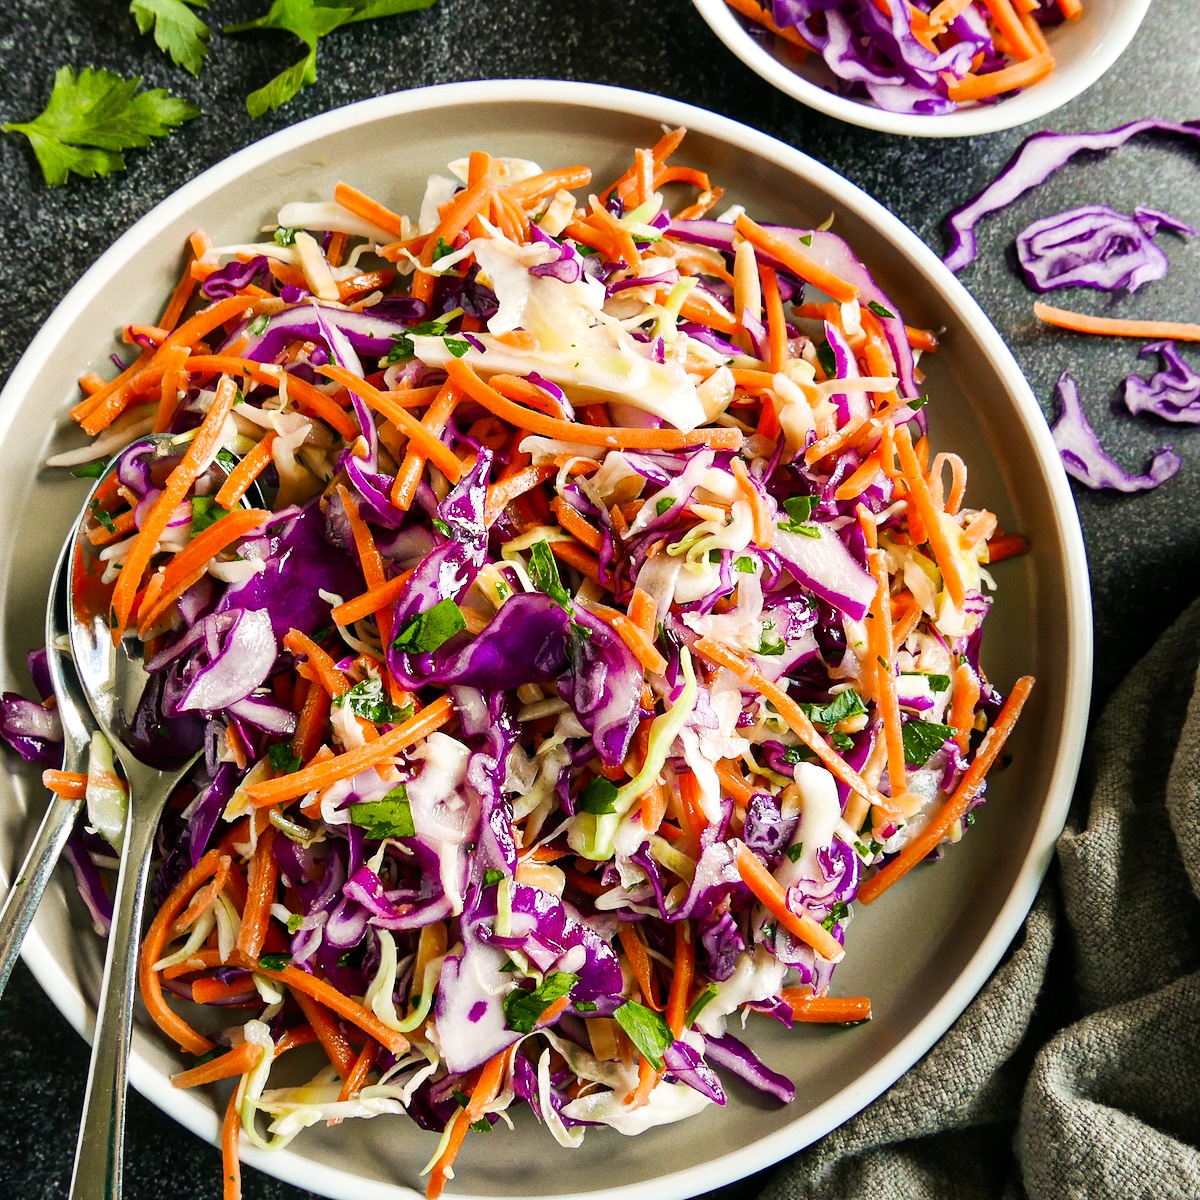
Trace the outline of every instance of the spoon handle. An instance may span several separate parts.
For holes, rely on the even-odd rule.
[[[0,913],[0,997],[3,992],[19,954],[23,941],[53,870],[70,835],[81,801],[64,799],[55,795],[47,809],[37,834],[12,884]]]
[[[139,942],[154,837],[162,804],[146,799],[169,790],[161,780],[139,788],[138,771],[130,772],[130,808],[121,860],[101,992],[70,1193],[71,1200],[117,1200],[121,1197],[127,1066],[131,1037]]]

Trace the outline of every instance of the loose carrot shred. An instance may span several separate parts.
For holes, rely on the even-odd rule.
[[[735,229],[758,249],[839,303],[845,303],[858,297],[859,289],[826,269],[803,251],[797,239],[763,228],[743,213],[735,221]]]
[[[395,238],[402,238],[404,230],[402,218],[387,207],[350,185],[339,181],[334,188],[334,201],[361,218],[377,226]]]
[[[683,1032],[690,1002],[690,995],[696,962],[695,935],[691,920],[684,919],[675,923],[674,969],[666,1007],[665,1017],[674,1037],[679,1038]]]
[[[87,780],[87,775],[83,773],[62,771],[57,769],[48,768],[43,771],[42,778],[43,785],[60,798],[68,800],[82,800],[85,796]]]
[[[331,610],[331,617],[336,624],[346,626],[380,611],[397,600],[402,593],[412,572],[407,570],[401,574],[372,587],[366,592],[345,602]]]
[[[987,543],[989,563],[996,563],[1012,557],[1029,553],[1029,544],[1022,534],[1004,534],[992,537]]]
[[[577,543],[565,541],[551,541],[549,545],[552,552],[557,559],[580,572],[584,577],[603,587],[609,587],[603,576],[598,559]]]
[[[391,492],[392,503],[405,511],[409,509],[415,497],[427,460],[418,447],[410,443],[404,459],[396,475]],[[439,391],[435,399],[421,420],[421,424],[431,437],[439,439],[461,398],[461,394],[447,383]]]
[[[216,496],[216,503],[222,507],[231,510],[237,505],[253,483],[272,461],[272,447],[278,435],[274,431],[270,431],[242,458],[229,474]]]
[[[587,606],[589,611],[609,625],[623,640],[646,672],[650,674],[661,674],[667,670],[667,660],[655,646],[652,639],[624,613],[604,605],[592,603]]]
[[[454,707],[450,697],[444,696],[431,703],[410,719],[381,736],[377,741],[335,756],[319,764],[311,763],[299,771],[251,786],[245,793],[255,805],[261,807],[302,796],[311,791],[325,788],[341,779],[349,778],[370,766],[374,766],[427,736],[448,722],[453,715]]]
[[[1034,58],[1037,52],[1028,34],[1012,7],[1011,0],[983,0],[992,21],[1001,33],[1013,56],[1023,61]]]
[[[250,860],[248,898],[242,917],[242,923],[237,942],[237,950],[248,958],[256,960],[263,946],[278,881],[278,866],[272,850],[277,833],[275,826],[269,826],[259,837],[254,857]]]
[[[293,988],[291,992],[305,1019],[312,1028],[326,1053],[343,1081],[348,1080],[355,1063],[355,1056],[349,1041],[327,1008],[314,997],[303,991]]]
[[[637,982],[645,1005],[659,1012],[664,1011],[666,1005],[659,999],[657,982],[649,954],[635,923],[623,922],[618,926],[618,937],[627,960]]]
[[[331,657],[306,635],[293,628],[283,638],[284,648],[298,656],[304,656],[317,675],[320,684],[331,697],[341,696],[351,686],[345,674],[337,668]]]
[[[237,1102],[237,1090],[231,1094],[227,1103],[222,1124],[222,1136],[221,1140],[223,1179],[223,1200],[242,1200],[240,1164],[238,1149],[239,1137],[241,1126],[240,1114]]]
[[[171,1076],[172,1087],[183,1089],[204,1085],[247,1073],[256,1065],[262,1052],[260,1047],[251,1042],[243,1042],[241,1046],[215,1059]]]
[[[955,730],[955,740],[963,754],[968,752],[970,734],[974,726],[975,710],[979,700],[981,690],[979,678],[968,663],[963,662],[955,669],[953,697],[949,714],[949,723]]]
[[[936,848],[957,821],[961,820],[1011,733],[1034,684],[1033,676],[1024,676],[1014,685],[993,726],[985,735],[971,764],[941,810],[917,837],[903,847],[899,854],[863,883],[859,890],[858,899],[868,904],[897,882]]]
[[[528,466],[488,487],[485,505],[485,525],[489,527],[494,523],[509,504],[556,474],[556,468],[551,464],[543,464],[538,466]]]
[[[450,379],[473,399],[509,423],[534,434],[590,445],[618,448],[675,450],[700,445],[721,449],[739,449],[742,442],[741,431],[730,428],[701,428],[688,432],[675,430],[585,426],[549,418],[510,401],[478,376],[469,363],[457,358],[445,364]]]
[[[781,990],[782,999],[791,1007],[794,1020],[809,1023],[855,1024],[871,1019],[871,1000],[867,997],[842,997],[814,996],[809,987],[789,987]]]
[[[589,185],[592,175],[591,169],[584,165],[544,172],[507,186],[504,190],[505,196],[529,209],[560,191],[570,191]]]
[[[875,697],[881,716],[886,745],[888,770],[892,803],[888,807],[893,811],[907,791],[907,774],[902,736],[900,708],[894,671],[895,653],[892,628],[888,573],[885,553],[872,549],[867,552],[869,570],[876,582],[876,593],[871,606],[868,630],[868,653],[874,665]]]
[[[968,74],[961,79],[951,79],[947,84],[948,97],[957,103],[982,99],[1019,89],[1029,87],[1045,78],[1054,70],[1055,60],[1050,53],[1041,53],[1008,67],[983,75]]]
[[[771,13],[754,0],[725,0],[729,7],[781,38],[806,52],[811,51],[812,47],[797,31],[794,26],[780,26],[775,22]]]
[[[736,851],[736,864],[742,880],[756,897],[779,922],[823,957],[832,962],[840,961],[844,954],[843,946],[807,912],[796,913],[789,907],[784,889],[753,852],[743,843],[739,842]]]
[[[1200,341],[1200,324],[1097,317],[1058,308],[1036,301],[1033,306],[1034,315],[1044,322],[1069,331],[1110,336],[1130,337],[1147,339],[1169,339],[1192,342]]]
[[[558,518],[562,528],[575,537],[585,546],[596,554],[601,552],[604,542],[604,534],[582,516],[567,500],[560,496],[551,503],[550,508]]]

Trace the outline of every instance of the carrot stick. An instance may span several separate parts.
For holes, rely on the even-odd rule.
[[[742,437],[740,430],[730,428],[701,428],[686,433],[678,430],[588,426],[546,417],[509,400],[489,384],[484,382],[469,364],[458,358],[446,363],[447,376],[469,396],[502,419],[533,434],[589,445],[617,448],[678,450],[702,444],[719,449],[740,449]]]
[[[955,740],[963,754],[968,752],[970,734],[974,726],[975,714],[981,691],[979,678],[967,662],[961,662],[955,672],[953,697],[950,709],[949,722],[956,731]]]
[[[716,763],[716,771],[724,791],[731,795],[735,800],[744,805],[749,801],[754,794],[754,790],[741,774],[737,767],[735,760],[726,759]]]
[[[584,577],[601,586],[611,589],[602,576],[598,559],[577,543],[562,541],[551,541],[549,547],[556,558],[580,572]]]
[[[618,936],[631,970],[637,982],[645,1004],[656,1011],[663,1011],[665,1006],[658,996],[658,987],[647,948],[633,922],[622,922],[618,928]]]
[[[412,504],[426,464],[427,458],[411,441],[404,459],[396,475],[391,492],[392,503],[406,512]],[[460,393],[447,383],[442,387],[420,422],[432,437],[439,439],[461,398]]]
[[[835,491],[835,499],[840,501],[856,498],[868,489],[879,475],[882,469],[878,454],[872,454],[863,461],[850,477],[845,480]]]
[[[178,405],[180,392],[186,385],[186,373],[183,369],[191,352],[188,346],[171,346],[164,352],[163,373],[160,385],[160,400],[152,432],[161,433],[167,430]]]
[[[378,1051],[378,1046],[372,1039],[368,1039],[357,1056],[350,1072],[347,1076],[338,1097],[339,1101],[352,1099],[365,1086]],[[329,1122],[333,1124],[339,1124],[341,1120]]]
[[[317,684],[309,687],[298,716],[297,726],[290,743],[291,752],[303,762],[309,762],[313,759],[325,737],[331,705],[331,697],[325,689]]]
[[[819,734],[803,710],[787,693],[746,660],[723,644],[708,636],[696,640],[692,649],[714,665],[727,667],[744,683],[755,689],[769,701],[788,725],[817,756],[825,767],[841,781],[872,804],[886,809],[889,803],[877,790],[873,788],[833,750]]]
[[[259,808],[304,795],[310,791],[326,788],[341,779],[349,778],[370,766],[374,766],[427,736],[447,723],[454,714],[454,706],[449,696],[442,696],[404,723],[394,728],[374,742],[336,756],[318,764],[311,763],[302,770],[251,786],[245,791],[248,798]]]
[[[539,466],[528,466],[516,473],[488,486],[485,507],[485,525],[490,527],[510,503],[555,475],[557,469],[551,464],[543,464]]]
[[[257,959],[265,939],[278,879],[278,866],[273,853],[273,847],[277,831],[274,826],[269,826],[259,837],[255,853],[249,864],[249,889],[236,948],[249,959]]]
[[[1011,557],[1022,555],[1029,552],[1029,544],[1022,534],[1004,534],[992,537],[987,543],[989,563],[996,563]]]
[[[806,911],[795,913],[789,907],[784,889],[757,857],[744,843],[738,842],[736,853],[737,867],[742,880],[756,897],[781,924],[823,957],[832,962],[839,962],[844,955],[843,946]]]
[[[764,500],[759,490],[752,481],[744,461],[739,457],[732,457],[731,462],[731,469],[737,483],[739,491],[749,504],[753,520],[753,535],[755,544],[764,551],[773,548],[776,523],[768,511]]]
[[[214,977],[201,977],[191,982],[192,1000],[195,1004],[206,1005],[234,1000],[238,997],[244,997],[248,1004],[257,1007],[261,1004],[258,994],[251,981],[246,979],[229,983],[224,983]]]
[[[336,624],[345,626],[378,612],[399,598],[412,572],[407,570],[400,575],[372,587],[365,592],[332,609],[331,616]]]
[[[1058,308],[1036,301],[1033,306],[1034,315],[1044,322],[1069,331],[1102,335],[1154,339],[1171,339],[1191,342],[1200,341],[1200,324],[1095,317]]]
[[[237,1102],[237,1092],[235,1088],[226,1106],[222,1127],[221,1149],[222,1153],[223,1185],[223,1200],[242,1200],[240,1165],[238,1146],[241,1124],[239,1108]]]
[[[309,664],[316,673],[320,684],[331,697],[341,696],[351,685],[342,671],[338,669],[330,656],[308,637],[300,631],[293,628],[284,636],[283,647],[295,655],[306,657]]]
[[[355,1063],[355,1056],[349,1041],[326,1007],[308,993],[292,988],[292,995],[341,1078],[347,1080]]]
[[[160,575],[161,587],[152,605],[144,601],[139,614],[139,632],[147,631],[164,612],[189,588],[201,578],[216,555],[269,520],[273,514],[268,510],[239,509],[211,525],[196,537],[168,563]]]
[[[973,0],[942,0],[929,12],[929,23],[931,30],[936,33],[942,32],[949,23],[954,20],[973,3]]]
[[[984,737],[971,764],[937,816],[933,818],[921,833],[904,847],[897,856],[861,885],[857,898],[868,904],[897,882],[937,847],[957,821],[961,819],[1007,741],[1034,684],[1033,676],[1023,676],[1013,687],[994,724]]]
[[[729,6],[744,16],[765,28],[770,32],[805,51],[811,51],[813,47],[791,26],[778,26],[769,11],[761,6],[754,0],[724,0]]]
[[[154,553],[159,539],[165,531],[172,515],[196,479],[207,466],[219,447],[226,418],[232,409],[238,391],[232,380],[225,376],[218,387],[209,410],[180,462],[172,471],[163,490],[129,549],[112,593],[111,606],[114,619],[112,631],[114,645],[119,645],[127,626],[142,576]]]
[[[587,605],[589,612],[598,617],[611,627],[627,645],[645,671],[651,674],[663,674],[667,667],[667,660],[654,645],[652,639],[625,614],[620,611],[598,603],[591,603]]]
[[[631,1111],[640,1108],[649,1102],[650,1095],[658,1084],[665,1073],[665,1068],[656,1068],[642,1055],[639,1061],[639,1077],[637,1087],[624,1099],[624,1106]]]
[[[398,1057],[410,1046],[406,1037],[385,1025],[371,1012],[355,1001],[340,992],[330,984],[289,964],[279,971],[268,969],[258,963],[248,962],[249,966],[270,978],[286,984],[294,993],[298,991],[313,998],[379,1042]]]
[[[140,989],[147,1011],[163,1031],[184,1050],[196,1055],[203,1055],[213,1048],[213,1043],[195,1031],[166,1005],[158,972],[153,969],[153,964],[162,958],[170,929],[194,892],[218,871],[221,854],[216,850],[209,850],[182,879],[156,914],[142,944],[138,968]]]
[[[251,1042],[244,1042],[239,1047],[210,1061],[171,1076],[172,1087],[184,1089],[211,1083],[247,1073],[258,1063],[262,1048]]]
[[[588,185],[591,181],[592,173],[590,168],[585,166],[574,166],[541,173],[503,188],[503,195],[529,210],[545,199],[554,195],[559,191],[571,191]]]
[[[868,628],[868,652],[874,664],[875,698],[881,715],[886,745],[891,797],[889,811],[894,812],[907,791],[907,774],[902,735],[899,701],[894,673],[895,651],[891,621],[888,569],[884,552],[870,549],[867,553],[869,570],[876,582],[877,590],[872,602],[870,615],[872,619]]]
[[[1009,0],[983,0],[993,23],[1001,33],[1013,56],[1023,61],[1033,58],[1037,52],[1018,16]]]
[[[174,331],[194,292],[197,281],[192,274],[191,266],[200,253],[196,248],[196,235],[193,235],[191,253],[165,309],[158,323],[159,327],[169,331]]]
[[[223,890],[230,876],[231,858],[224,853],[219,860],[217,870],[209,883],[195,892],[185,910],[172,925],[168,935],[169,940],[177,937],[192,927],[199,918],[215,901],[218,894]]]
[[[409,437],[410,441],[453,482],[458,482],[463,466],[451,449],[434,436],[406,410],[394,402],[390,397],[336,364],[329,364],[319,369],[321,373],[338,382],[357,395],[369,406],[387,418]]]
[[[965,601],[966,585],[962,572],[959,557],[950,544],[929,491],[928,485],[914,451],[907,425],[895,428],[894,439],[900,465],[909,493],[910,504],[915,507],[924,535],[942,574],[945,588],[956,608],[961,610]]]
[[[560,496],[553,501],[550,506],[565,531],[571,534],[586,547],[598,555],[601,551],[604,543],[604,534],[582,516],[570,503]]]
[[[1058,6],[1064,17],[1071,20],[1077,19],[1082,15],[1083,9],[1081,0],[1057,0]]]
[[[254,481],[270,463],[272,459],[271,449],[277,436],[276,431],[270,431],[242,458],[229,474],[216,496],[217,504],[231,511],[240,501]]]
[[[87,775],[83,773],[65,771],[54,769],[45,769],[42,775],[43,785],[49,790],[63,799],[72,800],[81,800],[85,797],[87,780]]]
[[[342,207],[383,230],[398,239],[402,237],[404,233],[402,218],[384,205],[374,200],[352,186],[339,181],[334,188],[334,200]]]
[[[692,921],[685,919],[675,923],[675,959],[665,1016],[674,1037],[679,1038],[684,1030],[689,1004],[696,954]]]
[[[905,325],[905,332],[912,349],[930,353],[935,352],[939,346],[939,339],[937,334],[932,331]]]
[[[794,1020],[811,1023],[825,1023],[854,1024],[871,1019],[871,1000],[866,997],[843,997],[814,996],[810,987],[782,988],[781,997],[791,1007]]]
[[[859,289],[826,269],[805,253],[794,238],[763,228],[743,213],[735,221],[735,229],[758,249],[777,261],[794,274],[841,304],[858,297]]]
[[[947,83],[947,91],[949,98],[957,103],[982,99],[1031,86],[1048,76],[1054,70],[1055,60],[1051,54],[1039,54],[998,71],[983,75],[967,74],[960,80],[951,78]]]

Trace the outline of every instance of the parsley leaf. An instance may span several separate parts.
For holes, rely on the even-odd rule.
[[[673,1040],[670,1029],[662,1015],[631,999],[618,1007],[612,1015],[642,1055],[656,1068],[663,1066],[663,1054]]]
[[[106,464],[102,461],[91,462],[71,470],[70,474],[76,478],[83,478],[96,479],[104,474]]]
[[[362,717],[376,724],[397,724],[406,720],[413,715],[413,706],[409,704],[402,708],[393,705],[387,695],[380,679],[368,677],[333,699],[333,704],[339,707],[349,704],[351,711],[357,716]]]
[[[484,886],[489,887],[497,884],[506,877],[505,872],[497,869],[486,869],[484,876]]]
[[[662,497],[656,503],[655,507],[656,515],[660,517],[670,510],[677,503],[674,497]]]
[[[808,524],[819,501],[818,497],[811,495],[798,495],[785,498],[783,506],[789,518],[787,522],[779,522],[777,527],[784,531],[814,537],[820,537],[820,531]]]
[[[684,1024],[686,1028],[690,1028],[694,1023],[700,1013],[707,1004],[717,997],[718,993],[716,986],[710,983],[697,997],[689,1009]]]
[[[853,689],[847,689],[836,694],[827,705],[805,703],[800,705],[813,723],[831,729],[848,718],[864,714],[867,710],[859,694]]]
[[[559,971],[546,976],[541,985],[531,990],[518,988],[504,996],[503,1006],[507,1027],[515,1032],[524,1033],[532,1032],[539,1018],[556,1000],[568,995],[579,979],[575,973]]]
[[[93,500],[89,507],[89,511],[96,521],[110,534],[116,534],[116,526],[111,514],[104,509],[97,500]]]
[[[817,359],[827,379],[833,379],[837,377],[837,365],[835,351],[827,340],[823,340],[816,350]]]
[[[951,684],[951,679],[949,675],[927,673],[920,671],[902,671],[901,675],[923,677],[927,682],[931,692],[937,693],[948,690]]]
[[[786,645],[784,641],[775,630],[775,622],[769,620],[763,623],[760,644],[756,653],[762,656],[780,656],[785,653]]]
[[[269,748],[268,753],[269,760],[274,771],[277,775],[284,775],[293,773],[299,769],[301,764],[301,758],[292,752],[290,743],[285,742],[273,745]]]
[[[866,303],[871,312],[878,317],[886,319],[895,319],[895,314],[891,312],[885,307],[877,301],[872,300]]]
[[[383,798],[373,801],[364,801],[351,805],[348,810],[352,823],[364,829],[367,837],[373,840],[415,836],[415,828],[405,785],[401,784],[389,791]]]
[[[615,800],[619,791],[612,782],[603,776],[595,776],[576,800],[576,810],[595,815],[601,815],[615,812]]]
[[[290,964],[292,956],[286,953],[269,953],[258,956],[258,967],[267,971],[281,972]]]
[[[294,246],[297,233],[301,231],[293,227],[279,226],[274,230],[273,239],[276,244],[282,247],[289,247]]]
[[[804,846],[803,842],[796,842],[786,848],[785,852],[790,861],[794,863],[798,861],[803,854],[804,850]]]
[[[192,525],[191,529],[193,538],[228,515],[230,511],[220,506],[212,496],[195,496],[192,501]]]
[[[849,905],[845,902],[841,901],[835,901],[831,908],[829,913],[822,923],[822,927],[827,931],[831,931],[834,925],[843,920],[849,915],[850,911]]]
[[[44,111],[31,122],[4,124],[3,131],[22,133],[28,138],[41,167],[46,183],[53,186],[65,184],[71,172],[87,178],[104,177],[125,168],[123,150],[147,146],[176,126],[199,115],[200,109],[159,89],[138,93],[141,77],[127,80],[112,72],[85,67],[77,76],[72,66],[63,66],[58,69],[50,99]]]
[[[547,541],[543,539],[530,546],[529,574],[535,586],[569,613],[573,612],[571,595],[562,584],[555,559]]]
[[[458,338],[446,337],[444,340],[444,344],[448,352],[456,358],[461,358],[471,349],[471,345],[467,340]]]
[[[746,555],[736,559],[734,565],[736,570],[741,573],[755,574],[755,569],[754,561],[750,556]]]
[[[430,6],[434,0],[335,0],[274,0],[268,12],[255,20],[225,26],[224,33],[237,33],[263,29],[276,29],[292,33],[308,47],[308,54],[247,97],[246,106],[251,116],[256,118],[292,99],[302,87],[315,81],[317,45],[320,39],[342,26],[364,20],[390,16]]]
[[[173,62],[197,77],[207,52],[206,43],[212,31],[188,6],[206,7],[209,0],[163,0],[131,0],[130,11],[135,18],[140,32],[145,35],[153,28],[155,41],[159,48],[170,56]]]
[[[294,913],[288,916],[286,923],[286,927],[290,935],[298,932],[303,922],[304,918],[302,914]]]
[[[902,727],[902,737],[905,761],[908,766],[918,767],[923,766],[933,754],[940,750],[944,743],[956,733],[952,727],[941,724],[919,720],[914,720],[905,723]]]
[[[415,653],[431,653],[456,634],[467,627],[462,611],[453,600],[445,598],[427,611],[417,614],[404,623],[392,644],[394,649]]]
[[[446,241],[443,237],[438,237],[431,261],[435,263],[441,259],[455,252],[455,247]]]

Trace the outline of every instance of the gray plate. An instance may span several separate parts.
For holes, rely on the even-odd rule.
[[[869,1103],[927,1050],[969,1002],[1000,958],[1031,904],[1063,823],[1082,747],[1091,661],[1086,561],[1071,496],[1038,406],[1000,337],[965,291],[912,232],[854,186],[781,142],[720,117],[657,97],[583,84],[513,81],[448,85],[383,97],[316,117],[230,157],[157,206],[105,254],[66,297],[20,362],[0,400],[0,574],[6,687],[22,687],[24,653],[39,642],[45,593],[56,547],[85,491],[84,482],[36,467],[46,455],[82,441],[67,419],[82,371],[109,372],[115,333],[128,321],[154,322],[181,269],[186,236],[201,227],[219,244],[250,240],[285,201],[327,199],[342,178],[402,211],[416,212],[426,175],[474,149],[536,159],[544,168],[588,162],[598,183],[625,170],[633,147],[653,144],[663,123],[691,129],[678,159],[705,169],[757,218],[810,226],[830,216],[913,325],[946,329],[941,351],[925,360],[934,446],[959,452],[970,468],[968,504],[995,509],[1005,528],[1025,533],[1034,551],[995,568],[1001,589],[988,627],[984,666],[1000,689],[1029,672],[1039,681],[1011,747],[1014,765],[994,780],[975,828],[936,868],[920,868],[855,919],[834,991],[872,996],[875,1021],[857,1028],[799,1027],[789,1032],[765,1018],[752,1018],[746,1036],[768,1062],[797,1081],[797,1099],[788,1109],[766,1104],[735,1084],[728,1106],[630,1140],[604,1128],[590,1131],[581,1150],[564,1151],[524,1112],[515,1129],[467,1139],[450,1192],[472,1197],[635,1197],[652,1181],[659,1200],[693,1195],[751,1173],[810,1143]],[[400,1117],[309,1129],[285,1153],[244,1153],[254,1166],[330,1197],[364,1200],[410,1196],[437,1140]],[[66,1018],[89,1037],[103,954],[65,878],[50,889],[25,947],[26,962]],[[182,1060],[142,1015],[136,1030],[131,1082],[153,1102],[200,1136],[216,1142],[224,1091],[174,1091],[167,1080]],[[0,871],[13,870],[45,804],[35,772],[14,768],[0,776]]]

